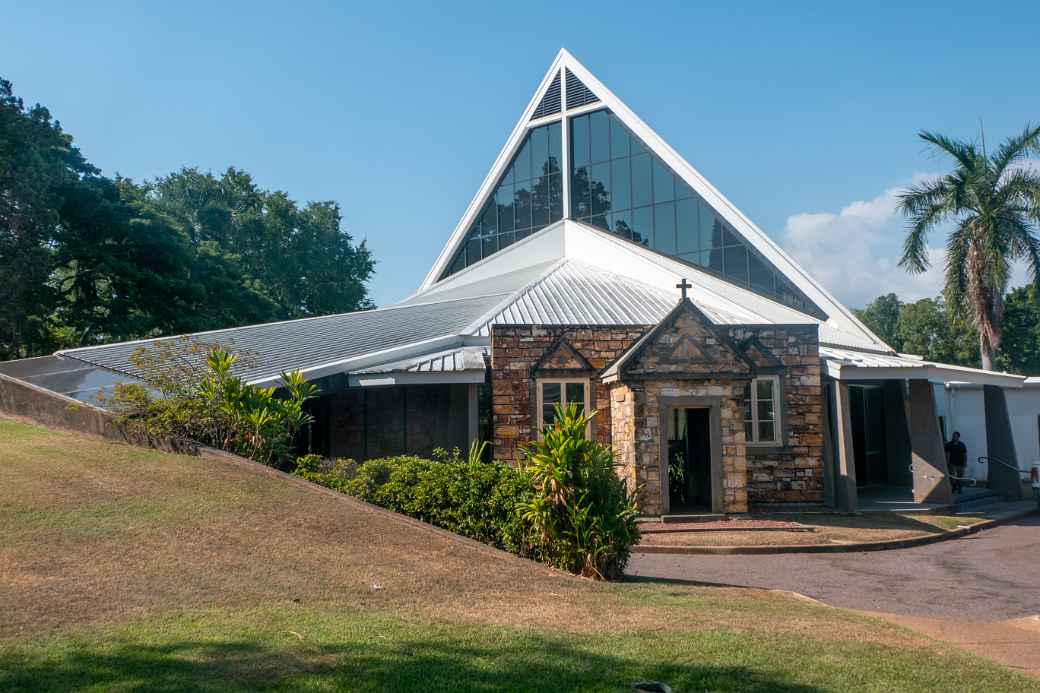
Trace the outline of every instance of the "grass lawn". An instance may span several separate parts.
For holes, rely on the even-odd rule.
[[[869,618],[763,591],[638,583],[602,584],[577,579],[336,496],[219,460],[170,455],[0,420],[0,690],[589,690],[622,691],[641,678],[664,680],[677,691],[937,690],[1040,691],[1038,682],[906,630]]]

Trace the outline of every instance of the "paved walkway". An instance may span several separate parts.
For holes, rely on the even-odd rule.
[[[691,555],[633,554],[627,573],[638,576],[796,591],[837,607],[912,615],[990,621],[1040,614],[1040,514],[959,539],[901,550],[829,554],[745,555]]]
[[[632,576],[787,590],[801,593],[833,606],[871,612],[1031,674],[1040,676],[1040,585],[1040,514],[959,539],[901,550],[834,554],[731,555],[687,555],[633,554],[628,571]]]

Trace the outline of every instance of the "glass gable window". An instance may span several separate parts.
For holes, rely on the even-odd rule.
[[[486,201],[482,210],[470,227],[463,242],[442,278],[461,270],[562,218],[562,146],[561,123],[553,122],[529,130],[509,166]]]
[[[604,109],[570,118],[571,167],[570,176],[571,206],[570,217],[594,225],[715,274],[731,282],[811,315],[825,318],[821,311],[787,280],[660,159],[653,155],[642,141],[627,129],[611,111]]]
[[[780,384],[778,376],[767,376],[752,379],[745,387],[744,396],[744,418],[746,443],[750,445],[776,445],[782,442],[779,417],[780,408],[779,404]]]

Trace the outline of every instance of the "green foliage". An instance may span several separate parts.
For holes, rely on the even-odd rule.
[[[899,345],[898,330],[898,324],[901,310],[904,305],[894,293],[890,293],[877,298],[862,309],[854,310],[855,315],[886,343],[898,351],[904,351]]]
[[[532,494],[527,476],[515,468],[499,463],[484,463],[478,458],[463,459],[457,450],[436,460],[407,456],[375,459],[359,464],[351,460],[327,461],[314,454],[297,459],[296,475],[391,510],[405,514],[462,535],[514,553],[529,555],[530,549],[526,541],[527,531],[517,504]]]
[[[208,345],[184,339],[170,342],[156,342],[152,349],[140,348],[131,359],[146,384],[117,386],[112,405],[119,414],[121,422],[131,430],[159,439],[166,438],[195,441],[244,456],[267,465],[287,468],[293,456],[293,440],[298,431],[314,419],[302,409],[305,402],[318,394],[318,388],[304,379],[300,372],[282,373],[282,388],[263,388],[247,384],[232,372],[239,357],[216,345]]]
[[[922,132],[919,137],[940,153],[951,158],[955,169],[950,173],[912,187],[901,196],[901,209],[910,222],[900,265],[912,272],[923,272],[929,267],[928,234],[938,226],[948,222],[954,223],[946,244],[945,299],[957,314],[970,316],[978,334],[982,367],[990,369],[1002,340],[1004,313],[1003,303],[1013,262],[1021,260],[1028,264],[1034,282],[1040,282],[1040,236],[1036,233],[1040,215],[1040,172],[1021,165],[1029,155],[1040,153],[1040,126],[1027,125],[1021,134],[1009,138],[990,154],[984,144],[956,140],[936,133]]]
[[[231,167],[219,176],[189,168],[145,183],[106,178],[84,158],[44,106],[26,108],[7,81],[0,79],[0,277],[0,360],[44,354],[62,348],[370,308],[365,286],[375,266],[365,243],[355,245],[343,228],[338,204],[328,201],[298,205],[284,192],[259,189],[247,173]]]
[[[596,413],[585,415],[574,404],[565,408],[557,405],[554,424],[545,429],[542,439],[529,446],[523,470],[530,475],[534,490],[532,497],[520,502],[526,520],[533,528],[532,542],[537,553],[549,564],[589,577],[612,578],[621,575],[628,558],[630,547],[640,539],[636,519],[638,511],[635,499],[615,471],[613,452],[609,446],[585,437],[589,422]]]
[[[1040,291],[1034,284],[1012,290],[1005,298],[1005,318],[1003,338],[997,360],[998,365],[1001,369],[1016,373],[1034,376],[1040,375]]]

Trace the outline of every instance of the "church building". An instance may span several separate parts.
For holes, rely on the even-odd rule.
[[[987,454],[1017,462],[1005,392],[1031,387],[1022,376],[945,365],[892,351],[573,56],[561,49],[428,273],[412,297],[377,310],[221,330],[196,337],[255,355],[238,373],[252,383],[277,386],[282,370],[299,369],[323,391],[310,405],[316,420],[299,445],[327,456],[365,459],[405,453],[427,455],[436,447],[465,449],[473,439],[490,440],[495,459],[514,464],[553,417],[555,404],[575,404],[595,414],[587,434],[614,447],[619,472],[637,492],[646,515],[686,512],[745,513],[753,506],[828,507],[855,511],[862,495],[888,488],[920,502],[949,502],[951,490],[942,444],[951,431],[940,410],[950,385],[979,391]],[[48,386],[48,364],[8,374],[81,401],[136,375],[129,359],[140,342],[59,351],[48,363],[62,363],[63,386]],[[991,467],[990,484],[1001,483],[1001,469]]]

